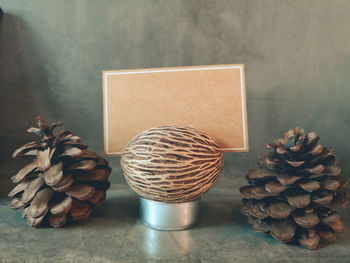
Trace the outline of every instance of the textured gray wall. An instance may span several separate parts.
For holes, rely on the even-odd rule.
[[[346,177],[350,170],[350,165],[347,159],[350,153],[347,137],[350,130],[350,1],[328,0],[271,1],[247,0],[225,1],[173,0],[77,1],[32,0],[28,1],[10,0],[0,0],[0,5],[6,14],[0,23],[0,80],[1,96],[0,163],[0,183],[8,186],[10,176],[20,167],[21,163],[8,160],[14,149],[30,140],[32,136],[25,134],[25,129],[33,124],[35,116],[40,114],[50,121],[64,120],[65,126],[84,138],[91,148],[102,154],[103,150],[101,70],[238,63],[246,64],[246,78],[249,134],[251,151],[247,153],[233,153],[225,155],[225,168],[222,182],[242,177],[249,168],[254,167],[259,153],[263,150],[266,142],[281,136],[284,131],[299,125],[309,131],[313,130],[318,132],[324,145],[333,146]],[[124,182],[119,167],[119,157],[109,158],[114,169],[112,182]]]

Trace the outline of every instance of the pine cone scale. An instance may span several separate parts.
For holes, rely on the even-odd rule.
[[[319,243],[320,239],[320,238],[319,234],[312,229],[307,229],[303,235],[298,239],[300,243],[302,246],[311,250],[316,249]]]
[[[63,178],[57,185],[51,186],[55,191],[60,192],[66,192],[71,186],[74,182],[74,180],[70,174],[66,174]]]
[[[320,221],[318,217],[315,213],[305,213],[307,214],[296,216],[294,216],[294,219],[297,224],[304,228],[312,228],[316,226]]]
[[[11,202],[10,203],[10,208],[16,210],[17,210],[23,207],[24,205],[23,201],[21,199],[17,198],[13,198]]]
[[[46,188],[36,193],[36,194],[32,201],[30,205],[29,211],[29,215],[34,218],[40,217],[42,215],[47,212],[48,208],[48,203],[53,195],[54,195],[54,190],[50,188]]]
[[[271,235],[276,239],[281,241],[285,243],[289,243],[289,242],[293,241],[295,233],[296,226],[294,222],[290,220],[283,220],[281,221],[276,221],[272,223],[270,231]]]
[[[71,196],[66,196],[64,199],[58,202],[55,202],[51,203],[50,208],[50,212],[54,215],[64,213],[64,214],[68,213],[72,206],[73,202],[73,200]]]
[[[11,177],[13,183],[17,183],[23,180],[26,176],[32,172],[37,168],[37,164],[36,159],[35,161],[28,164],[18,172],[15,176]]]
[[[272,204],[267,207],[266,211],[269,216],[275,219],[284,219],[288,217],[291,213],[292,211],[292,207],[286,203],[282,202],[278,202]]]
[[[37,156],[37,163],[38,169],[42,171],[46,171],[49,167],[50,168],[51,163],[50,160],[50,149],[49,147],[42,151],[38,151]]]
[[[95,187],[89,185],[83,184],[81,185],[75,185],[69,188],[66,192],[66,194],[82,201],[86,201],[87,200],[93,196],[95,192]]]
[[[63,178],[63,174],[62,167],[63,169],[63,164],[64,163],[60,162],[56,164],[51,166],[50,168],[43,173],[43,177],[45,181],[45,183],[49,186],[55,186],[59,184],[62,180]]]
[[[54,214],[51,216],[50,216],[49,220],[49,224],[54,227],[59,228],[57,227],[61,227],[66,224],[68,219],[67,218],[66,214],[64,213],[60,213],[62,214]]]
[[[32,200],[39,189],[43,186],[45,182],[43,178],[40,176],[30,182],[25,189],[23,193],[22,198],[23,203],[27,203],[31,201],[33,201]]]
[[[24,145],[15,151],[12,156],[14,158],[20,157],[31,151],[35,150],[44,149],[44,147],[42,143],[37,142],[33,141],[34,142],[30,142]]]

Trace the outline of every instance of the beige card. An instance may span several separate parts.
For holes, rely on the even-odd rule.
[[[237,152],[248,151],[248,138],[244,73],[244,65],[216,65],[211,66],[165,68],[110,71],[103,71],[104,129],[104,147],[106,155],[120,155],[129,141],[139,133],[149,128],[164,125],[170,125],[189,126],[205,132],[216,139],[224,152]]]

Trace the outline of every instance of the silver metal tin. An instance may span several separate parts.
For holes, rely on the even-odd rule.
[[[191,202],[181,203],[167,203],[149,200],[144,198],[140,197],[140,214],[142,223],[152,228],[160,230],[179,230],[186,229],[192,226],[195,222],[198,216],[200,199]]]

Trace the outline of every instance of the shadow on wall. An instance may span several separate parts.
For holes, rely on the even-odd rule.
[[[342,168],[342,176],[349,180],[350,180],[350,163],[348,159],[350,155],[350,147],[347,139],[350,129],[350,59],[350,55],[344,55],[339,63],[332,70],[330,74],[331,77],[325,79],[325,98],[322,102],[318,103],[317,107],[315,110],[316,114],[312,117],[317,121],[317,129],[319,132],[321,138],[320,142],[323,146],[333,148],[335,152],[335,156],[338,162],[339,167]],[[321,122],[318,120],[324,120]]]
[[[30,136],[25,136],[25,130],[32,124],[27,121],[32,120],[35,115],[35,106],[29,82],[28,72],[23,54],[23,47],[32,45],[29,42],[21,43],[22,36],[19,35],[19,31],[23,31],[23,23],[17,18],[9,14],[5,14],[0,22],[0,81],[1,93],[0,102],[2,106],[1,115],[2,127],[0,131],[0,141],[1,145],[0,162],[8,161],[16,147],[30,140]]]
[[[316,91],[312,94],[306,92],[297,95],[293,97],[288,95],[282,85],[267,92],[266,96],[265,111],[267,115],[264,119],[270,121],[270,128],[267,124],[263,129],[267,132],[269,138],[264,141],[270,142],[278,138],[282,138],[284,133],[293,128],[298,126],[303,127],[306,133],[314,131],[320,136],[320,144],[325,147],[334,149],[336,158],[339,166],[342,170],[342,176],[350,180],[350,164],[347,159],[350,154],[350,150],[346,141],[347,136],[350,129],[350,96],[348,84],[350,81],[350,57],[345,57],[341,63],[324,77],[324,83],[322,87],[322,94]],[[261,138],[259,141],[265,140]],[[293,87],[286,87],[291,89]]]
[[[25,143],[33,140],[33,136],[26,133],[26,129],[33,125],[34,118],[38,115],[32,87],[30,79],[30,63],[26,59],[25,53],[32,52],[35,47],[28,39],[32,39],[24,34],[28,34],[25,24],[21,19],[10,14],[5,13],[0,21],[0,87],[1,91],[0,102],[1,107],[0,116],[1,123],[0,136],[0,198],[4,192],[13,186],[9,178],[16,173],[19,168],[23,167],[24,161],[12,160],[12,155],[13,151],[21,146]],[[42,73],[41,77],[45,77]]]

